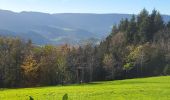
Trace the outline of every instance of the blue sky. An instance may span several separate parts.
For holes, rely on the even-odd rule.
[[[128,0],[0,0],[0,9],[9,10],[16,11],[14,12],[29,11],[34,11],[50,13],[121,13],[138,14],[141,9],[145,8],[150,11],[155,8],[155,9],[159,10],[162,14],[166,14],[170,15],[170,0]]]

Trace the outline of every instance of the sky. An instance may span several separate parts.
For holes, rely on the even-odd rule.
[[[160,11],[161,14],[165,14],[170,15],[170,0],[128,0],[0,0],[0,9],[6,10],[10,10],[15,12],[28,11],[42,12],[49,13],[101,13],[99,14],[106,13],[119,13],[136,14],[144,8],[145,8],[149,11],[150,11],[155,8],[156,10]]]

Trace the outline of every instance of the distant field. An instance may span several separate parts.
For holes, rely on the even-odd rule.
[[[31,96],[36,100],[62,100],[62,96],[67,93],[68,95],[69,100],[170,100],[170,76],[162,76],[160,77],[144,78],[138,79],[134,79],[117,81],[99,82],[97,82],[89,84],[82,85],[62,86],[47,87],[35,88],[13,89],[1,89],[0,92],[0,100],[29,100],[29,96]]]

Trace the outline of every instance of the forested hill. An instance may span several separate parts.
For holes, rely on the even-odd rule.
[[[155,10],[154,9],[150,15],[147,10],[143,9],[140,13],[140,14],[136,16],[131,16],[133,17],[129,20],[127,19],[123,19],[118,26],[114,26],[112,30],[112,33],[106,39],[106,40],[101,43],[99,47],[100,49],[103,53],[103,65],[108,71],[108,77],[110,74],[110,79],[119,78],[123,76],[125,78],[143,77],[147,76],[164,75],[170,74],[170,66],[169,62],[170,58],[169,53],[170,55],[170,22],[166,23],[164,22],[162,17],[161,17],[160,13]],[[119,73],[123,71],[121,70],[124,70],[124,75]]]
[[[163,19],[159,12],[154,9],[150,15],[144,8],[139,14],[135,16],[133,15],[131,19],[124,19],[120,21],[120,24],[114,26],[110,35],[98,45],[93,45],[89,44],[82,46],[73,47],[68,45],[58,46],[47,45],[39,47],[33,45],[31,41],[25,42],[19,39],[13,38],[7,38],[1,37],[0,40],[0,87],[15,87],[36,86],[66,84],[87,82],[109,80],[124,79],[129,78],[144,77],[164,75],[170,75],[170,22],[166,23]]]
[[[36,12],[24,12],[16,13],[11,11],[1,10],[0,11],[0,35],[6,36],[19,37],[26,40],[31,39],[33,43],[40,45],[50,44],[59,45],[67,43],[72,45],[79,44],[85,41],[89,41],[90,40],[95,43],[100,41],[107,37],[110,32],[113,25],[119,24],[120,20],[126,18],[130,19],[132,15],[130,14],[92,14],[84,13],[86,14],[76,13],[70,13],[56,14],[52,14]],[[166,23],[170,20],[170,16],[164,15],[162,15],[163,18]]]

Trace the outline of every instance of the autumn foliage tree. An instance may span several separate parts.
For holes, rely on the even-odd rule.
[[[33,56],[32,54],[28,55],[24,58],[23,64],[21,65],[21,69],[22,68],[25,81],[25,84],[29,83],[27,84],[30,85],[38,83],[39,78],[39,74],[38,76],[39,72],[38,74],[39,68],[38,63],[37,62]]]

